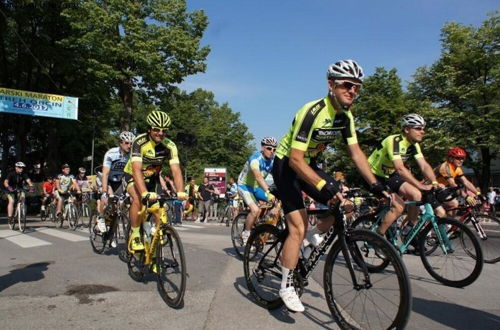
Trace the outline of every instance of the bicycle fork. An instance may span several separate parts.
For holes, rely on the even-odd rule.
[[[358,291],[362,289],[368,289],[372,287],[369,276],[367,267],[365,263],[362,255],[357,246],[352,246],[352,251],[355,256],[354,257],[360,259],[359,265],[362,269],[364,278],[364,284],[359,284],[355,274],[350,255],[349,251],[349,247],[347,243],[346,236],[350,234],[347,231],[346,235],[339,235],[339,239],[341,244],[341,249],[344,256],[345,261],[351,277],[354,289]]]

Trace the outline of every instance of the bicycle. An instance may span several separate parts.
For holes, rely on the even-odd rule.
[[[41,221],[45,221],[48,219],[53,222],[55,222],[56,214],[56,198],[52,195],[51,194],[48,198],[48,203],[46,202],[45,210],[41,210],[40,213],[40,219]]]
[[[24,233],[26,229],[26,221],[27,223],[26,215],[27,207],[26,209],[25,193],[30,190],[24,188],[18,189],[12,191],[15,197],[15,202],[14,213],[13,217],[8,219],[9,228],[15,231],[16,219],[18,224],[19,230]]]
[[[243,258],[244,251],[245,247],[241,234],[245,229],[245,222],[250,211],[243,211],[238,214],[233,220],[231,230],[231,237],[232,243],[238,257]],[[284,228],[284,221],[282,212],[281,208],[275,215],[268,215],[270,210],[276,206],[277,200],[273,202],[267,202],[259,205],[260,209],[260,213],[256,221],[255,220],[254,228],[260,225],[265,223],[275,225]]]
[[[106,224],[106,232],[102,233],[99,229],[97,223],[97,215],[93,214],[90,216],[88,224],[90,242],[94,252],[99,254],[103,253],[107,246],[112,247],[113,239],[119,245],[126,245],[128,236],[129,222],[127,212],[128,209],[124,206],[125,204],[126,196],[120,195],[122,196],[114,196],[109,198],[109,201],[104,210],[104,216]],[[127,261],[126,252],[124,256],[121,249],[119,253],[120,259],[125,262]]]
[[[229,227],[231,222],[233,221],[233,216],[234,208],[233,204],[230,199],[226,198],[226,202],[225,206],[221,212],[218,214],[222,214],[219,216],[220,222],[221,223],[225,223],[226,227]],[[243,210],[244,208],[243,202],[241,199],[237,199],[238,206],[238,210],[239,210]],[[238,211],[238,215],[240,212]]]
[[[328,252],[325,262],[323,276],[323,284],[325,296],[331,315],[342,329],[356,329],[361,328],[402,329],[407,324],[411,310],[412,300],[410,281],[406,268],[395,248],[380,236],[368,230],[347,227],[347,222],[343,209],[332,209],[308,211],[314,214],[322,214],[326,212],[333,212],[336,220],[325,235],[322,243],[313,249],[307,259],[300,257],[297,266],[293,272],[294,278],[294,285],[300,297],[308,283],[308,279],[323,256]],[[244,273],[248,290],[259,306],[269,309],[275,309],[282,306],[283,302],[279,296],[279,291],[281,284],[281,264],[280,257],[288,232],[288,228],[280,229],[274,226],[265,224],[256,227],[251,235],[245,248],[244,259]],[[371,271],[368,264],[382,258],[378,255],[382,255],[386,264],[386,268],[378,272]],[[363,249],[365,243],[376,248],[377,253],[366,253]]]
[[[84,227],[87,225],[83,219],[84,218],[88,218],[90,221],[91,214],[90,205],[89,207],[90,194],[90,190],[85,190],[85,188],[82,192],[80,199],[76,205],[77,212],[79,221],[82,226]]]
[[[76,196],[75,198],[76,193],[70,191],[70,192],[66,193],[67,197],[64,201],[62,214],[59,215],[59,219],[57,221],[57,226],[62,229],[64,220],[68,220],[68,227],[73,230],[75,230],[77,226],[78,222],[78,215],[75,203]],[[60,198],[64,198],[61,195]]]
[[[142,281],[145,275],[150,270],[156,274],[157,286],[160,295],[167,305],[174,308],[182,307],[186,286],[186,274],[187,274],[185,257],[182,242],[176,230],[170,223],[164,206],[166,202],[173,199],[160,196],[157,203],[149,204],[148,196],[142,201],[144,206],[138,214],[141,220],[140,235],[142,241],[144,245],[145,249],[140,251],[134,251],[131,247],[131,242],[128,242],[128,258],[127,263],[129,276],[136,281]],[[156,223],[154,215],[158,216],[161,220]]]
[[[445,285],[453,287],[464,287],[474,282],[479,276],[483,267],[483,260],[481,247],[476,237],[468,227],[460,222],[450,218],[439,218],[435,216],[431,202],[436,196],[436,191],[423,192],[423,201],[407,201],[405,205],[423,206],[424,210],[418,222],[406,235],[402,235],[394,225],[387,230],[386,237],[402,255],[407,252],[412,240],[416,240],[418,247],[417,251],[427,272],[434,278]],[[389,208],[389,205],[381,205],[380,211],[357,218],[352,224],[353,228],[359,227],[376,231]],[[385,267],[385,262],[378,265],[372,265],[374,271],[379,271]],[[456,266],[463,269],[449,270]],[[371,246],[365,246],[365,250],[370,250]],[[447,201],[441,198],[440,202]],[[453,232],[448,229],[455,228]],[[427,251],[427,247],[432,248]]]

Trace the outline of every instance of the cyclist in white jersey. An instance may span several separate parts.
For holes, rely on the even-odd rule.
[[[57,208],[57,215],[62,214],[62,207],[64,200],[69,194],[70,190],[75,190],[79,193],[81,193],[79,188],[73,175],[69,174],[70,172],[70,168],[68,164],[62,164],[61,169],[62,173],[58,175],[55,182],[56,186],[58,199]]]
[[[127,131],[122,131],[119,136],[119,142],[118,147],[111,148],[106,153],[104,157],[102,172],[102,189],[101,202],[98,210],[99,214],[97,220],[98,229],[105,233],[106,229],[105,222],[103,216],[103,212],[104,208],[107,203],[108,196],[112,197],[115,194],[120,195],[124,193],[122,184],[123,170],[130,157],[130,152],[132,143],[135,138],[134,134]]]

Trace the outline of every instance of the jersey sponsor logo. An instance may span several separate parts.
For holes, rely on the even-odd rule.
[[[323,123],[322,126],[324,127],[328,125],[333,123],[333,120],[329,118],[325,118]]]
[[[312,139],[319,142],[330,142],[334,140],[340,133],[340,132],[339,128],[323,128],[321,129],[316,129],[314,130],[312,135]]]

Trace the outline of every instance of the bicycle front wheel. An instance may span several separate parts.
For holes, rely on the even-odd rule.
[[[248,213],[239,213],[233,221],[232,227],[231,230],[231,238],[233,246],[238,257],[243,258],[243,256],[245,248],[241,234],[245,228],[245,224],[246,218]]]
[[[176,308],[183,306],[183,299],[186,288],[186,277],[187,273],[185,256],[181,240],[176,230],[169,225],[163,225],[161,228],[160,236],[157,242],[156,251],[156,263],[157,285],[160,295],[168,306]]]
[[[20,202],[19,205],[19,214],[18,212],[19,227],[21,232],[25,232],[26,228],[26,224],[27,220],[26,215],[26,205],[24,202]]]
[[[90,242],[94,252],[100,254],[103,252],[106,246],[108,233],[101,233],[101,232],[98,227],[97,222],[97,215],[93,214],[90,218],[88,225],[89,229],[89,236]]]
[[[324,290],[328,306],[333,317],[342,329],[403,329],[409,320],[412,298],[410,280],[406,269],[398,253],[392,245],[380,236],[368,230],[356,229],[346,233],[347,250],[348,256],[344,255],[341,243],[338,239],[331,249],[325,261],[324,274]],[[367,266],[373,263],[371,256],[365,256],[362,250],[367,244],[377,250],[379,254],[383,254],[388,263],[386,267],[380,271],[375,273],[369,271]],[[349,258],[356,280],[356,286],[351,275],[347,261]]]
[[[68,217],[68,222],[69,226],[73,231],[76,230],[78,223],[78,216],[76,208],[72,203],[68,208],[67,219]]]
[[[478,240],[481,246],[485,263],[495,263],[500,261],[500,219],[496,217],[491,216],[482,214],[477,214],[479,215],[475,215],[476,224],[471,221],[466,222],[466,224],[470,229],[474,228],[477,232]]]
[[[448,286],[455,287],[464,287],[474,282],[479,276],[483,267],[483,257],[481,248],[477,238],[469,228],[461,222],[448,218],[436,218],[439,230],[436,234],[432,225],[428,224],[421,233],[422,237],[426,237],[431,230],[436,238],[435,243],[438,247],[430,254],[426,253],[425,246],[425,240],[420,240],[420,254],[424,266],[431,276],[440,282]]]
[[[279,257],[288,232],[278,230],[274,225],[264,224],[256,227],[249,238],[243,259],[245,278],[248,290],[259,306],[269,309],[275,309],[283,305],[279,293],[282,278],[281,263]]]

